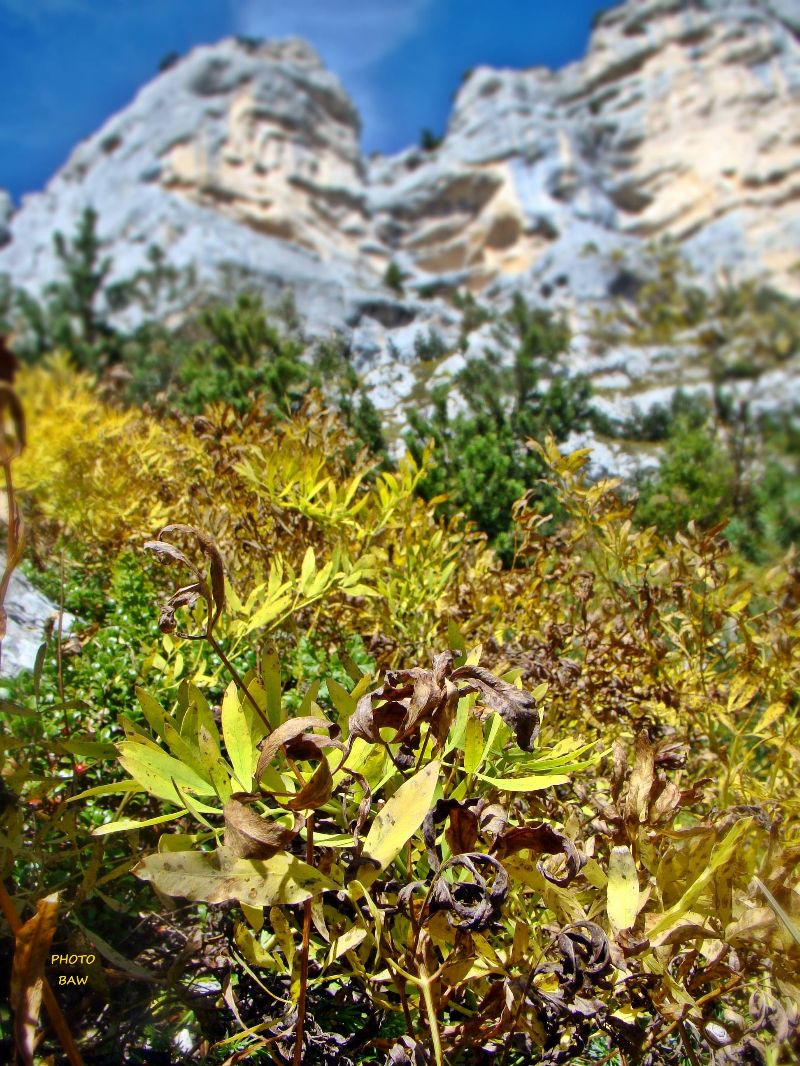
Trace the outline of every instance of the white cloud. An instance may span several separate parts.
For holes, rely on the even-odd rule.
[[[237,33],[265,37],[299,36],[306,38],[315,46],[331,69],[342,76],[371,67],[415,33],[433,0],[236,0],[234,5]]]

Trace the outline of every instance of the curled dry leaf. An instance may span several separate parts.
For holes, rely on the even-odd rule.
[[[225,805],[223,809],[225,821],[225,844],[236,858],[264,859],[287,849],[302,827],[303,819],[296,815],[293,827],[288,827],[258,814],[239,798],[232,796]]]
[[[500,862],[486,854],[474,852],[455,856],[447,860],[440,869],[430,893],[428,910],[430,914],[445,910],[451,925],[462,930],[475,932],[489,928],[500,920],[502,905],[507,897],[509,889],[508,875]],[[459,867],[465,869],[470,876],[471,880],[450,882],[443,876],[445,871]],[[481,866],[489,868],[489,878],[483,876],[480,870]]]
[[[436,848],[436,827],[444,821],[449,821],[445,832],[445,838],[453,855],[472,851],[478,839],[478,815],[477,810],[480,800],[474,799],[461,801],[450,799],[439,799],[423,822],[423,837],[431,869],[435,872],[440,868],[441,859]]]
[[[145,542],[144,548],[165,563],[176,563],[186,568],[196,578],[190,584],[180,587],[162,607],[159,625],[162,632],[170,633],[178,631],[175,613],[179,608],[193,607],[199,598],[205,599],[207,609],[206,632],[199,634],[177,633],[184,639],[196,640],[209,638],[224,608],[225,599],[224,566],[219,550],[211,537],[195,527],[179,524],[171,524],[161,530],[157,540]],[[173,534],[177,534],[194,539],[208,562],[208,576],[183,552],[164,538]]]
[[[278,753],[280,749],[304,734],[309,734],[318,744],[323,738],[316,738],[309,732],[314,729],[330,729],[331,723],[326,719],[319,716],[302,716],[290,719],[278,726],[263,742],[256,770],[256,779],[259,779]]]
[[[640,731],[636,738],[634,767],[629,780],[624,816],[627,824],[632,825],[645,823],[647,819],[651,791],[655,778],[655,751],[645,731]]]
[[[26,424],[24,412],[20,399],[11,385],[4,381],[0,381],[0,464],[8,464],[20,455],[26,444]]]
[[[526,691],[496,677],[488,670],[475,666],[463,666],[452,672],[452,680],[468,680],[472,686],[478,690],[485,704],[498,713],[506,724],[512,731],[520,748],[528,752],[532,751],[540,729],[541,721],[533,696]]]
[[[508,821],[508,813],[505,807],[497,802],[482,807],[479,817],[479,828],[482,835],[493,840],[506,829]]]
[[[299,792],[283,803],[286,808],[292,811],[315,809],[323,806],[329,800],[333,790],[333,779],[329,765],[320,748],[318,748],[320,763],[310,780],[303,785]]]
[[[402,743],[416,737],[423,722],[427,722],[435,738],[442,744],[452,721],[458,699],[469,692],[477,691],[486,705],[499,714],[513,732],[520,747],[531,752],[540,727],[540,718],[532,695],[496,677],[489,671],[476,666],[463,666],[453,670],[453,654],[449,651],[437,655],[430,670],[420,668],[390,671],[383,686],[362,696],[349,720],[351,744],[357,737],[371,743],[381,743],[380,729],[386,727],[395,728],[393,743]],[[457,685],[458,681],[467,682],[462,688]]]
[[[567,886],[580,872],[587,860],[585,856],[577,848],[573,841],[547,824],[543,823],[503,830],[496,838],[490,853],[500,860],[523,850],[529,850],[532,854],[549,855],[563,854],[565,860],[563,873],[558,875],[549,870],[541,860],[537,861],[536,868],[543,877],[553,884],[562,887]]]
[[[535,975],[554,974],[558,981],[558,992],[547,994],[547,1000],[556,1010],[569,1009],[578,993],[588,991],[612,969],[610,946],[605,933],[595,922],[582,921],[563,928],[556,937],[557,960],[541,962],[536,968]],[[578,1011],[585,1014],[587,1001],[578,1003]],[[590,1013],[594,1012],[594,1006],[589,1004]]]
[[[404,1036],[390,1049],[387,1061],[387,1066],[429,1066],[431,1059],[430,1054],[424,1043],[416,1040],[409,1036]]]

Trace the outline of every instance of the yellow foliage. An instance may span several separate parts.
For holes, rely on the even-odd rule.
[[[16,387],[27,413],[30,441],[18,464],[18,484],[23,500],[30,500],[38,512],[56,529],[80,541],[88,553],[115,548],[153,534],[172,517],[175,500],[169,489],[185,475],[188,452],[177,447],[168,430],[152,418],[102,402],[90,376],[73,371],[64,355],[54,356],[44,365],[22,371]]]
[[[618,983],[610,1005],[627,1041],[665,1039],[686,1022],[700,1031],[729,992],[740,1008],[750,994],[797,1004],[800,829],[800,572],[793,557],[766,573],[740,573],[719,530],[690,529],[671,540],[635,527],[613,481],[587,481],[585,451],[562,456],[552,439],[537,444],[569,521],[556,529],[520,501],[515,512],[516,567],[503,572],[482,540],[460,522],[445,523],[414,492],[425,470],[406,458],[395,472],[380,473],[315,396],[286,422],[214,407],[201,418],[162,418],[119,410],[58,358],[20,376],[32,443],[19,464],[19,482],[33,511],[89,551],[112,553],[170,521],[197,527],[216,541],[231,580],[217,636],[232,654],[283,626],[362,634],[386,665],[408,667],[449,642],[462,667],[488,661],[497,676],[489,709],[473,715],[474,687],[458,695],[446,679],[452,656],[437,657],[433,670],[398,670],[396,691],[363,676],[350,693],[334,682],[327,689],[341,718],[353,715],[363,698],[388,701],[369,729],[388,728],[399,705],[407,717],[437,706],[443,717],[431,734],[443,750],[409,819],[418,827],[433,801],[435,777],[449,801],[468,805],[477,789],[488,804],[444,840],[455,848],[462,834],[510,876],[516,888],[503,920],[527,931],[505,945],[499,921],[466,939],[463,958],[442,921],[415,935],[414,946],[435,943],[454,982],[502,976],[511,1002],[521,988],[554,991],[556,969],[545,961],[533,987],[525,950],[541,961],[554,951],[552,929],[596,925],[612,948]],[[222,730],[247,736],[229,752],[237,783],[221,774],[210,702],[188,690],[177,733],[170,716],[144,700],[144,717],[170,748],[171,755],[133,728],[121,745],[122,763],[156,798],[183,804],[176,816],[220,816],[236,784],[247,790],[259,779],[261,724],[283,729],[278,661],[263,655],[244,685],[252,709],[223,703]],[[515,748],[496,710],[514,708],[514,685],[524,686],[527,712],[543,722],[539,747]],[[354,776],[376,790],[392,780],[383,737],[372,755],[354,748]],[[379,814],[365,837],[381,867],[407,858],[405,831],[388,840]],[[219,874],[203,853],[186,853],[194,898],[218,901]],[[333,810],[333,778],[324,753],[314,774]],[[143,862],[148,877],[157,882],[173,861],[158,855]],[[320,723],[314,687],[304,698],[307,721]],[[402,784],[382,809],[395,817],[406,797]],[[367,903],[375,871],[352,883]],[[489,1033],[464,1029],[464,1046],[477,1046]],[[419,768],[426,753],[423,746],[402,755]],[[590,952],[590,938],[577,936],[582,953]],[[485,685],[487,671],[467,675]]]
[[[62,356],[20,374],[19,391],[28,412],[31,444],[20,464],[20,487],[29,507],[49,525],[50,532],[80,543],[88,558],[139,544],[170,520],[202,528],[219,546],[234,585],[249,592],[267,581],[276,561],[289,572],[299,573],[308,548],[312,548],[322,568],[338,551],[354,562],[368,555],[373,572],[368,597],[342,583],[330,588],[324,618],[318,610],[316,622],[337,628],[348,621],[364,635],[380,637],[383,654],[420,652],[446,628],[450,614],[465,614],[465,568],[488,574],[496,565],[484,542],[457,522],[447,524],[433,517],[432,507],[417,497],[414,490],[425,473],[407,456],[396,472],[374,473],[374,462],[363,452],[357,453],[342,423],[313,396],[293,418],[279,422],[253,409],[246,418],[218,405],[199,418],[162,417],[120,409],[104,398],[88,377],[73,371]]]

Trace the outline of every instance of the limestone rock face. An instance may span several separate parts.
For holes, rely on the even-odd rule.
[[[161,247],[176,267],[193,266],[200,284],[218,291],[220,269],[231,266],[271,300],[290,287],[313,325],[323,329],[350,316],[365,288],[376,288],[374,270],[359,258],[357,240],[365,231],[358,116],[335,76],[325,70],[311,47],[298,39],[253,46],[232,39],[196,50],[144,87],[126,109],[109,119],[97,133],[77,147],[43,193],[28,196],[13,220],[12,240],[0,254],[0,272],[9,272],[15,283],[35,290],[54,277],[59,269],[51,247],[54,230],[71,234],[82,211],[89,204],[99,213],[99,230],[113,258],[115,278],[127,277],[146,264],[146,252],[153,243]]]
[[[570,368],[591,374],[607,404],[621,413],[632,396],[644,407],[675,384],[701,384],[691,356],[620,352],[598,358],[585,339],[588,312],[619,292],[621,255],[634,274],[648,240],[675,237],[703,280],[718,277],[722,268],[800,295],[800,123],[800,11],[795,0],[627,0],[599,17],[584,59],[559,71],[474,69],[462,82],[443,142],[435,150],[409,149],[392,157],[363,158],[357,112],[341,85],[308,45],[298,40],[258,43],[231,39],[198,48],[143,88],[129,106],[78,147],[42,193],[28,196],[14,214],[0,196],[0,273],[34,292],[58,274],[52,233],[71,234],[84,207],[94,206],[115,278],[129,277],[145,264],[148,248],[156,243],[175,267],[193,267],[199,292],[231,295],[230,286],[256,289],[270,305],[289,289],[311,336],[338,329],[349,334],[358,365],[381,408],[394,414],[419,382],[414,370],[416,340],[435,329],[446,342],[458,337],[459,317],[442,295],[467,286],[488,306],[502,310],[515,293],[570,312],[575,336]],[[405,276],[405,296],[386,287],[382,278],[393,262]],[[785,362],[786,383],[769,395],[797,396],[795,361]],[[457,353],[434,374],[451,372],[463,357]]]
[[[794,290],[800,283],[792,271],[800,246],[800,18],[795,0],[629,0],[599,17],[585,59],[559,71],[475,69],[460,87],[444,142],[434,152],[412,149],[390,158],[364,159],[359,146],[360,119],[341,85],[308,44],[298,40],[256,44],[231,39],[197,49],[143,88],[132,103],[76,149],[43,193],[28,197],[9,223],[7,205],[0,201],[0,269],[34,290],[55,273],[51,233],[71,230],[84,205],[95,206],[119,276],[134,272],[151,242],[162,246],[176,265],[192,264],[210,285],[220,266],[232,262],[270,295],[288,285],[314,326],[340,325],[380,288],[384,269],[394,258],[420,286],[442,279],[480,292],[502,277],[525,278],[569,271],[576,245],[673,235],[707,272],[723,265],[768,272],[772,281]]]
[[[477,68],[461,86],[443,145],[434,153],[410,152],[372,167],[372,203],[383,239],[406,252],[418,267],[432,272],[463,271],[473,288],[481,288],[499,274],[515,275],[534,267],[562,233],[582,227],[649,239],[668,234],[680,240],[704,269],[746,264],[750,271],[764,270],[786,287],[798,289],[792,273],[800,245],[800,15],[791,0],[762,3],[749,0],[631,0],[600,17],[585,59],[558,72],[537,69],[517,71]]]

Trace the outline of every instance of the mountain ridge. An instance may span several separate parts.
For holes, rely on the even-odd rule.
[[[684,361],[676,359],[673,380],[665,383],[642,354],[618,349],[599,358],[587,335],[590,308],[607,306],[620,279],[620,258],[635,278],[652,241],[671,237],[707,284],[725,269],[738,276],[758,275],[792,295],[800,293],[800,136],[800,19],[789,0],[629,0],[599,16],[585,57],[559,70],[477,68],[467,76],[456,94],[447,131],[438,146],[367,159],[359,148],[360,118],[341,84],[305,41],[257,42],[233,38],[197,48],[142,88],[132,102],[77,147],[43,192],[30,195],[6,221],[0,267],[16,284],[36,292],[57,274],[52,232],[71,233],[82,209],[90,203],[99,213],[100,234],[114,265],[112,280],[141,269],[154,242],[177,268],[194,267],[201,290],[219,292],[221,270],[261,294],[269,305],[290,290],[311,336],[343,330],[381,410],[391,411],[413,391],[415,339],[433,328],[451,348],[459,335],[460,316],[443,296],[467,289],[491,307],[506,307],[515,291],[569,314],[576,337],[569,367],[612,383],[615,375],[652,386],[639,397],[644,408],[682,380]],[[469,347],[434,369],[443,380],[469,357]],[[796,394],[793,375],[783,371],[769,395]],[[402,294],[384,283],[391,266],[402,280]],[[469,343],[477,351],[487,338],[478,330]]]

